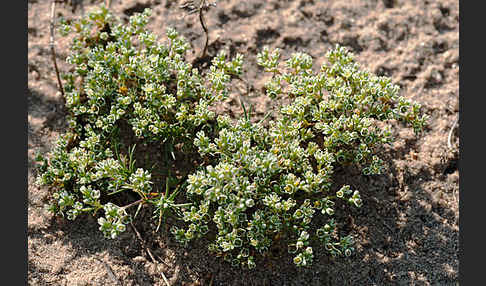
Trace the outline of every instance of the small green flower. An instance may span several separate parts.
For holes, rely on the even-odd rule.
[[[298,264],[298,266],[302,264],[303,260],[302,256],[299,254],[298,256],[294,257],[293,261],[297,266]]]
[[[286,243],[296,265],[302,267],[311,265],[314,257],[313,246],[320,243],[332,255],[350,256],[354,250],[352,236],[342,236],[334,212],[348,213],[347,207],[360,207],[364,204],[359,192],[346,185],[335,191],[335,171],[347,170],[347,166],[360,169],[364,175],[382,174],[385,166],[378,153],[382,146],[393,142],[389,120],[405,122],[418,133],[425,127],[427,116],[421,113],[420,105],[399,96],[399,87],[386,77],[379,77],[361,69],[347,49],[338,45],[326,54],[327,61],[315,69],[313,57],[300,52],[292,54],[281,62],[282,52],[265,47],[257,55],[257,64],[270,74],[264,93],[272,99],[278,97],[286,103],[270,110],[266,118],[252,118],[253,110],[242,102],[243,116],[234,120],[227,115],[217,115],[215,110],[230,94],[234,78],[242,75],[243,55],[238,54],[230,60],[226,51],[219,51],[204,74],[185,59],[190,44],[173,28],[167,28],[167,40],[159,43],[156,36],[146,29],[151,9],[132,15],[125,24],[105,8],[101,8],[70,24],[64,23],[64,31],[72,33],[73,40],[67,62],[72,68],[65,74],[65,92],[69,131],[62,135],[49,153],[39,158],[39,175],[35,182],[51,191],[49,211],[73,220],[83,212],[98,216],[99,229],[108,238],[116,238],[126,230],[126,224],[136,217],[142,207],[152,208],[158,227],[170,216],[182,225],[170,228],[174,239],[185,245],[197,238],[205,237],[209,239],[208,249],[234,265],[246,265],[250,270],[256,267],[256,255],[264,255],[277,241]],[[323,221],[323,226],[316,229],[313,222]],[[350,204],[334,203],[340,199]]]

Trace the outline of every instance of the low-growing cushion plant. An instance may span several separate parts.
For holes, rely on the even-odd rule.
[[[48,159],[38,158],[43,161],[39,183],[49,186],[52,193],[51,212],[73,219],[82,212],[97,213],[103,209],[105,217],[99,219],[101,229],[107,236],[115,237],[124,230],[128,215],[126,211],[128,207],[150,203],[164,210],[177,205],[166,193],[154,188],[150,169],[136,168],[133,155],[135,144],[150,144],[163,153],[166,161],[171,160],[175,146],[179,145],[185,152],[190,152],[195,133],[206,127],[211,128],[216,114],[208,108],[227,97],[230,74],[240,74],[242,57],[238,54],[233,61],[226,61],[225,53],[221,53],[213,59],[209,72],[204,77],[183,58],[189,46],[172,28],[167,31],[168,44],[157,43],[155,35],[145,30],[150,10],[131,16],[128,24],[121,23],[105,9],[101,9],[74,23],[63,27],[64,32],[74,32],[74,37],[68,62],[74,66],[73,71],[65,75],[66,106],[68,110],[69,131],[58,140]],[[126,202],[125,206],[116,206],[109,196],[127,191],[135,194],[140,198],[135,202]]]
[[[282,63],[279,50],[270,51],[265,47],[257,56],[257,63],[272,76],[265,85],[266,95],[273,99],[284,98],[288,103],[278,106],[275,120],[252,122],[249,112],[234,121],[224,114],[217,116],[210,108],[227,97],[232,77],[242,74],[242,56],[238,54],[230,61],[222,51],[214,58],[208,71],[203,73],[184,60],[188,44],[172,29],[167,30],[167,44],[159,44],[154,35],[145,30],[150,10],[132,16],[128,24],[122,24],[104,8],[75,23],[65,26],[65,31],[75,33],[69,62],[74,66],[73,71],[65,75],[69,130],[60,137],[53,150],[45,158],[41,156],[39,184],[48,187],[52,195],[49,210],[72,220],[81,213],[102,214],[98,220],[101,230],[108,237],[114,238],[124,231],[128,222],[135,217],[130,207],[147,205],[151,207],[159,226],[163,216],[171,215],[182,222],[171,229],[175,239],[186,245],[193,239],[203,237],[210,240],[209,249],[233,264],[252,268],[256,266],[258,256],[266,253],[276,240],[284,240],[296,266],[310,266],[314,256],[313,247],[320,244],[331,255],[350,256],[354,248],[352,234],[342,235],[334,213],[349,212],[348,208],[359,208],[363,204],[359,191],[346,184],[339,186],[332,182],[335,168],[352,165],[360,169],[364,175],[380,174],[385,166],[379,155],[384,145],[393,142],[390,121],[402,121],[419,133],[426,124],[426,116],[421,114],[419,105],[399,96],[399,88],[386,77],[379,77],[359,68],[353,59],[353,55],[343,47],[337,46],[326,54],[327,61],[315,72],[310,55],[296,53]],[[140,143],[155,146],[166,160],[166,174],[156,181],[150,168],[137,167],[134,156]],[[178,173],[174,152],[189,153],[197,159],[188,174],[171,181],[170,172]]]

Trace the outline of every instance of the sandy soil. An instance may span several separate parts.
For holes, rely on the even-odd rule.
[[[240,96],[255,107],[256,116],[262,116],[273,103],[261,96],[262,78],[256,64],[256,53],[265,45],[282,48],[284,58],[296,50],[309,53],[319,65],[326,51],[337,43],[351,48],[362,67],[381,75],[389,75],[401,88],[401,95],[421,102],[430,117],[430,125],[423,137],[415,138],[411,130],[396,125],[396,135],[401,137],[384,156],[389,164],[386,175],[369,178],[355,176],[347,181],[362,191],[364,206],[349,219],[349,230],[357,235],[357,252],[349,259],[317,257],[313,268],[300,270],[293,266],[285,253],[275,255],[254,271],[236,269],[208,253],[202,240],[187,250],[176,244],[164,230],[153,235],[153,226],[138,220],[136,227],[159,263],[156,267],[131,228],[117,240],[106,240],[98,230],[95,218],[82,217],[71,223],[54,218],[43,209],[47,192],[34,186],[36,152],[47,152],[56,136],[65,130],[61,100],[49,51],[49,0],[28,0],[28,119],[29,192],[28,207],[28,284],[33,285],[165,285],[164,275],[171,285],[458,285],[459,187],[458,156],[458,127],[453,130],[449,149],[448,134],[459,115],[459,3],[453,0],[432,1],[420,0],[361,0],[338,1],[282,0],[257,1],[221,0],[204,15],[209,31],[209,56],[225,48],[232,54],[239,52],[245,55],[246,80],[251,83],[248,93],[243,85],[220,107],[236,116],[242,113],[238,100]],[[204,36],[196,14],[188,15],[180,6],[184,1],[139,0],[133,1],[113,0],[112,11],[123,18],[148,6],[154,11],[149,28],[162,37],[167,26],[173,26],[191,42],[194,52],[187,55],[189,60],[194,59],[203,48]],[[57,36],[58,62],[62,72],[70,67],[64,62],[70,42]],[[70,5],[58,5],[56,14],[67,19],[79,17],[81,10],[73,12]],[[84,1],[84,10],[100,5],[100,1]]]

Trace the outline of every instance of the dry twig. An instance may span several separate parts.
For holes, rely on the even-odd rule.
[[[207,48],[209,39],[208,32],[207,28],[204,22],[203,15],[203,9],[205,1],[206,0],[201,0],[200,6],[199,9],[199,16],[200,22],[202,26],[205,33],[205,43],[203,51],[201,57],[202,59],[206,54]]]
[[[154,257],[150,249],[146,246],[145,242],[140,234],[133,224],[133,222],[130,222],[131,225],[141,243],[143,247],[150,257],[152,261],[156,266],[157,269],[159,269],[158,264],[158,262]],[[161,273],[163,279],[167,286],[170,286],[168,280],[165,275],[162,271],[158,271]]]
[[[103,265],[108,273],[113,282],[117,285],[122,285],[122,283],[118,280],[116,276],[113,272],[111,268],[104,260],[100,259],[98,259]]]
[[[111,7],[112,1],[110,0],[105,0],[105,7],[108,9],[112,8]]]
[[[447,145],[448,143],[448,148],[450,149],[452,148],[451,139],[453,131],[458,123],[459,119],[459,116],[457,116],[457,117],[449,132],[448,136]]]
[[[50,25],[50,47],[53,61],[57,78],[58,84],[59,89],[61,93],[63,102],[65,103],[65,99],[63,87],[61,80],[57,63],[56,58],[55,48],[54,35],[55,26],[54,24],[55,12],[56,0],[52,0],[51,6]]]
[[[206,55],[209,39],[208,29],[207,28],[204,19],[203,11],[211,6],[215,6],[215,3],[211,3],[207,4],[205,0],[200,0],[199,5],[197,8],[194,2],[196,1],[186,1],[182,6],[181,4],[180,8],[188,10],[188,14],[192,14],[198,12],[199,14],[199,18],[200,22],[205,34],[205,43],[204,47],[200,56],[200,58],[204,58]]]

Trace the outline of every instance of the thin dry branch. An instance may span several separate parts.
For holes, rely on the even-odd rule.
[[[208,44],[209,42],[209,35],[207,27],[204,20],[204,15],[203,13],[205,9],[209,9],[210,6],[215,6],[215,3],[208,3],[207,5],[205,0],[200,0],[199,5],[197,6],[194,1],[186,1],[182,6],[181,4],[180,8],[188,10],[188,14],[192,14],[198,12],[200,22],[205,34],[205,42],[204,47],[200,56],[198,57],[203,58],[206,56]]]
[[[448,143],[448,148],[450,149],[452,148],[451,139],[453,131],[458,123],[459,119],[459,116],[457,116],[457,117],[449,132],[448,136],[447,145]]]
[[[117,278],[115,274],[113,272],[110,266],[104,260],[100,259],[98,259],[103,265],[105,268],[108,274],[111,279],[116,285],[120,285],[121,286],[122,284]]]
[[[52,58],[54,65],[57,79],[58,83],[58,87],[61,93],[63,102],[65,103],[65,98],[63,86],[61,80],[57,63],[56,59],[55,46],[54,35],[55,27],[54,23],[55,13],[56,0],[52,0],[51,6],[50,23],[50,46]]]
[[[203,13],[203,9],[205,2],[205,0],[201,0],[200,6],[199,9],[199,16],[200,22],[202,26],[205,33],[205,43],[201,56],[202,59],[206,55],[209,38],[208,31],[206,26],[204,22]]]
[[[131,226],[135,232],[143,247],[150,257],[152,261],[156,266],[157,269],[159,269],[158,264],[158,262],[154,257],[150,249],[146,246],[145,242],[140,234],[133,224],[133,222],[130,222]],[[169,282],[165,275],[162,271],[158,271],[161,273],[163,279],[167,286],[170,286]]]
[[[110,0],[105,0],[105,5],[108,10],[109,8],[110,10],[111,6],[112,1]]]

